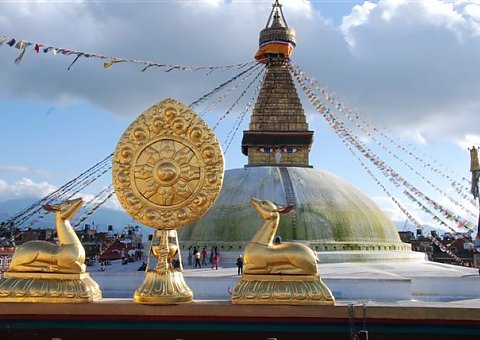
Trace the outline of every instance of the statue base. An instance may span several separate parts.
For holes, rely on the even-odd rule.
[[[17,272],[6,272],[0,282],[0,302],[26,302],[49,303],[86,303],[100,300],[103,296],[97,283],[92,279],[88,273],[73,274],[59,273],[18,272]]]
[[[180,271],[170,269],[163,273],[152,270],[147,271],[145,279],[141,286],[134,292],[134,302],[144,304],[164,305],[186,303],[193,301],[193,294],[184,279],[182,272]]]
[[[319,276],[307,275],[243,275],[241,280],[235,287],[232,293],[231,300],[232,304],[260,304],[264,305],[268,304],[277,305],[334,305],[335,300],[329,288],[323,282]]]

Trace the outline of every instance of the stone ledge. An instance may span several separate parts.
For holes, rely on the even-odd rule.
[[[14,316],[18,318],[33,317],[40,314],[44,318],[77,318],[87,316],[101,319],[105,317],[132,317],[147,316],[155,318],[164,316],[173,317],[177,316],[202,318],[216,316],[242,318],[281,317],[296,318],[307,318],[314,319],[321,318],[348,319],[348,303],[340,301],[334,306],[250,305],[233,305],[230,301],[216,300],[194,300],[191,304],[168,305],[158,305],[154,306],[134,303],[132,299],[103,299],[99,301],[85,304],[14,303],[0,303],[0,313],[4,319]],[[480,305],[478,301],[469,307],[446,303],[419,303],[409,302],[405,304],[396,302],[371,305],[367,305],[367,316],[370,321],[377,319],[386,320],[434,320],[443,321],[447,320],[470,321],[476,322],[480,327]],[[355,318],[363,317],[361,305],[357,304],[355,308]]]
[[[54,338],[76,340],[133,339],[204,339],[215,340],[266,339],[270,338],[286,340],[346,339],[352,330],[349,325],[356,326],[355,331],[363,327],[363,306],[358,304],[353,309],[353,320],[349,316],[350,309],[347,303],[338,302],[335,306],[246,305],[234,305],[227,301],[206,301],[196,300],[189,304],[158,306],[136,304],[131,299],[105,299],[98,302],[86,304],[8,303],[0,303],[0,337],[7,339],[50,339]],[[477,339],[480,326],[480,308],[458,306],[452,307],[447,304],[427,305],[415,305],[412,301],[405,304],[396,302],[392,304],[368,305],[366,309],[366,330],[378,340],[402,339],[406,337],[418,340],[461,338],[462,339]],[[478,300],[472,301],[471,306],[479,306]]]

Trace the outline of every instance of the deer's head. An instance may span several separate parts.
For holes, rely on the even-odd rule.
[[[285,207],[277,205],[270,201],[266,200],[260,200],[255,198],[251,198],[250,203],[256,210],[263,219],[273,219],[278,218],[280,213],[286,213],[290,212],[293,208],[293,206],[289,206]]]
[[[41,206],[46,210],[51,212],[60,213],[60,217],[64,220],[67,220],[74,216],[78,211],[80,209],[84,202],[82,198],[78,198],[76,199],[70,200],[57,204],[53,204],[51,205],[49,204]]]

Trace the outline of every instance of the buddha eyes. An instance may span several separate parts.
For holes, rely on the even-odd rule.
[[[296,148],[290,147],[286,147],[282,149],[282,152],[287,153],[294,153],[298,151]]]
[[[269,153],[273,152],[273,148],[269,147],[261,147],[260,150],[260,152],[265,153]]]
[[[298,149],[293,147],[284,147],[279,150],[284,153],[294,153],[298,151]],[[274,148],[270,147],[263,147],[259,148],[260,152],[265,153],[271,153],[275,151]]]

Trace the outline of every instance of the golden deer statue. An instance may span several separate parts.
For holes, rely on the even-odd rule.
[[[70,223],[70,219],[76,214],[83,204],[83,200],[79,198],[54,205],[43,205],[44,210],[55,212],[56,226],[56,230],[60,244],[55,244],[44,241],[30,241],[25,243],[17,248],[13,255],[9,272],[35,272],[79,274],[86,272],[85,259],[85,251],[82,245]]]
[[[316,253],[306,245],[299,243],[291,243],[287,242],[278,244],[272,244],[278,228],[281,213],[286,213],[292,210],[292,206],[284,207],[278,206],[267,200],[260,200],[253,198],[249,201],[265,222],[260,228],[247,245],[244,252],[244,274],[254,274],[252,275],[267,274],[308,275],[318,275]]]

